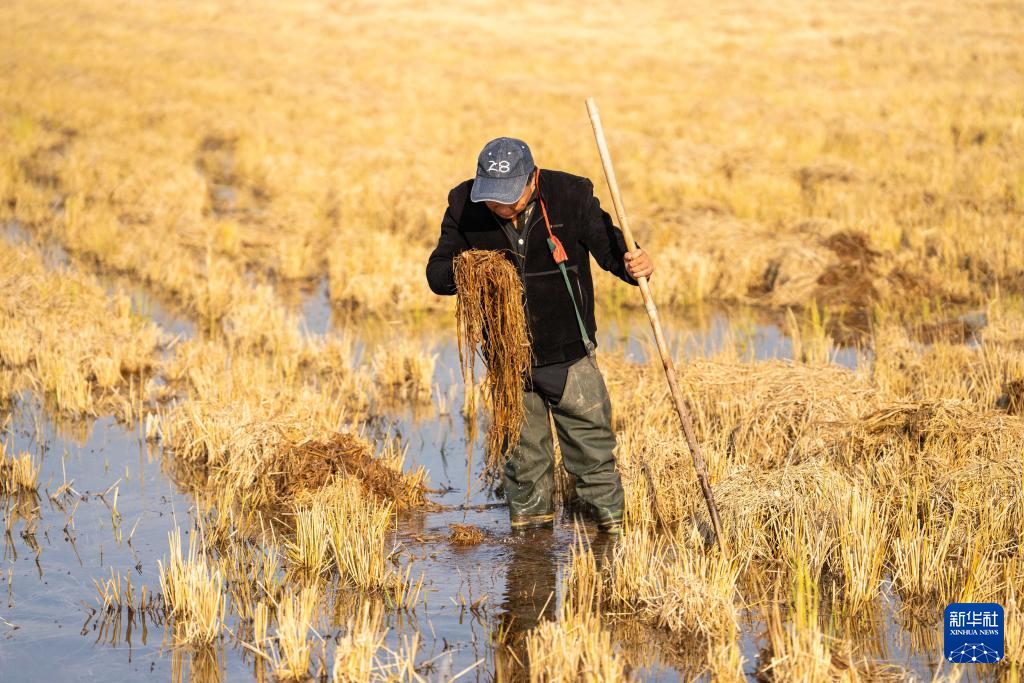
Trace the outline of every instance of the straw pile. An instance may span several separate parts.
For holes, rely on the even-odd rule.
[[[502,454],[507,446],[517,443],[524,415],[523,393],[525,380],[531,361],[530,341],[524,313],[522,285],[514,268],[499,252],[469,249],[454,260],[454,271],[458,296],[456,312],[458,345],[463,376],[467,387],[474,387],[474,351],[480,347],[486,368],[485,391],[491,402],[492,420],[486,438],[487,477],[496,478],[503,464]]]
[[[412,477],[402,472],[401,467],[390,466],[387,462],[374,456],[372,445],[354,434],[338,433],[325,440],[314,440],[288,446],[279,455],[286,494],[295,495],[302,491],[318,491],[329,485],[338,476],[352,476],[359,481],[364,491],[374,494],[381,500],[391,502],[400,510],[422,508],[427,504],[425,488],[414,472]]]
[[[451,531],[448,537],[448,541],[453,545],[470,546],[477,545],[484,541],[486,536],[483,530],[476,526],[469,524],[450,523],[449,527]]]
[[[183,473],[185,483],[198,483],[199,489],[225,492],[230,500],[252,507],[279,505],[302,493],[321,490],[338,477],[352,477],[359,481],[364,491],[394,504],[399,509],[419,508],[427,504],[422,467],[407,473],[403,472],[403,454],[389,442],[375,455],[373,445],[357,435],[342,433],[312,435],[316,428],[306,420],[293,416],[263,413],[244,405],[237,407],[216,405],[208,402],[194,401],[168,415],[164,424],[167,436],[166,446],[174,453],[177,466],[190,466],[194,471]]]

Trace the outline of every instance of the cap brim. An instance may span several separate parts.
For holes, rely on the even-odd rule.
[[[527,173],[519,176],[504,178],[494,178],[483,176],[477,176],[474,180],[471,190],[470,199],[474,202],[492,201],[503,204],[514,204],[521,196],[531,174]]]

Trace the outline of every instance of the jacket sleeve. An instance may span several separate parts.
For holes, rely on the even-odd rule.
[[[444,295],[454,295],[456,291],[453,268],[453,259],[460,253],[468,249],[469,245],[464,236],[459,232],[457,223],[453,215],[451,204],[453,193],[450,193],[448,206],[441,224],[441,230],[437,245],[429,257],[426,269],[426,275],[429,286],[435,294]]]
[[[638,285],[637,281],[629,275],[625,268],[624,257],[627,250],[624,237],[620,229],[614,225],[610,216],[601,206],[593,191],[593,183],[589,180],[584,180],[582,192],[583,196],[581,211],[581,241],[600,266],[631,285]]]

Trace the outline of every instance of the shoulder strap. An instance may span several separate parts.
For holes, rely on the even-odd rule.
[[[568,256],[562,244],[553,233],[541,190],[539,176],[540,170],[538,167],[535,171],[535,181],[537,189],[539,202],[542,211],[544,223],[548,233],[547,243],[552,254],[553,258],[561,273],[574,308],[576,318],[585,347],[588,355],[593,356],[595,347],[589,336],[582,318],[567,272],[565,264],[568,260]]]

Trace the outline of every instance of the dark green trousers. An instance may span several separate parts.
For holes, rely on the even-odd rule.
[[[577,497],[591,506],[599,524],[605,525],[621,521],[624,504],[624,494],[620,476],[613,457],[616,440],[611,421],[611,402],[601,373],[593,359],[585,356],[569,368],[565,388],[558,404],[550,404],[536,392],[525,392],[525,418],[519,440],[508,456],[503,474],[504,487],[513,527],[535,526],[554,520],[554,448],[549,422],[549,410],[553,419],[564,466],[575,479]]]

